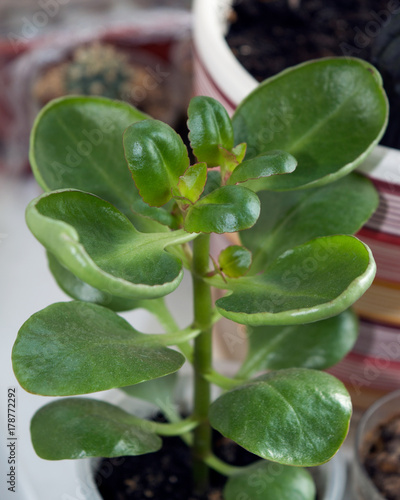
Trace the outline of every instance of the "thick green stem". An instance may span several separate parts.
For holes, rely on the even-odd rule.
[[[210,402],[210,384],[203,376],[211,371],[212,361],[211,331],[212,327],[212,303],[210,286],[201,279],[209,270],[209,235],[200,235],[193,243],[193,278],[194,300],[194,327],[201,329],[201,334],[195,339],[194,350],[194,414],[201,422],[194,432],[193,454],[194,464],[194,479],[197,492],[204,493],[208,487],[209,479],[209,470],[204,460],[211,454],[211,429],[208,422],[208,413]]]

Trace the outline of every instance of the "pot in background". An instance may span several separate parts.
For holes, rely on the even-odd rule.
[[[353,492],[356,500],[385,500],[385,498],[375,485],[363,464],[363,459],[366,454],[371,443],[377,434],[379,426],[386,423],[397,414],[400,419],[400,391],[395,391],[376,401],[367,411],[363,416],[360,421],[357,429],[355,441],[355,459],[353,465]]]
[[[145,10],[126,3],[125,9],[117,9],[120,2],[110,3],[109,10],[100,1],[95,11],[80,15],[75,0],[70,6],[66,4],[60,12],[66,12],[56,29],[52,24],[28,43],[24,45],[19,41],[17,54],[11,40],[2,38],[0,29],[0,85],[2,89],[0,96],[0,169],[15,174],[27,173],[29,169],[28,155],[30,129],[39,110],[52,99],[65,95],[78,94],[99,95],[128,102],[154,117],[162,120],[179,129],[186,118],[186,110],[191,94],[190,13],[180,9],[167,9]],[[12,58],[3,54],[6,49],[13,54]],[[92,5],[93,2],[84,1],[81,7]]]

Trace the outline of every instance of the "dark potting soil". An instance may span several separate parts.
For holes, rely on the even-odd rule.
[[[104,500],[223,500],[222,491],[226,478],[212,471],[211,476],[211,488],[206,496],[193,495],[193,488],[190,451],[180,438],[176,437],[163,438],[163,446],[161,450],[155,453],[134,457],[123,457],[111,459],[102,459],[96,472],[95,481]],[[248,465],[259,458],[248,452],[231,441],[215,433],[214,438],[214,444],[215,452],[220,458],[233,465]]]
[[[289,7],[293,0],[235,0],[230,16],[230,25],[226,38],[234,54],[241,63],[257,80],[261,81],[289,67],[309,60],[323,57],[340,56],[358,57],[373,63],[382,74],[386,91],[389,97],[392,118],[382,143],[392,147],[400,148],[400,122],[398,118],[400,110],[400,0],[297,0],[298,8]]]
[[[400,500],[400,413],[387,422],[379,426],[375,433],[371,436],[371,443],[364,459],[364,465],[370,477],[378,489],[387,500]]]

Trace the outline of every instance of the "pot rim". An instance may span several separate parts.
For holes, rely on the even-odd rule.
[[[320,484],[324,484],[324,490],[322,500],[342,500],[345,492],[347,476],[346,461],[343,451],[340,451],[328,462],[314,468],[317,472],[316,480]],[[77,460],[76,468],[81,488],[85,493],[84,500],[104,500],[97,488],[94,477],[94,473],[102,458],[87,458],[85,459]]]
[[[193,25],[193,31],[195,58],[212,82],[217,88],[219,93],[227,99],[233,109],[251,92],[260,84],[239,62],[234,55],[224,37],[227,27],[227,15],[233,0],[194,0],[193,10],[194,16]],[[400,191],[400,173],[399,166],[400,150],[383,146],[377,145],[357,169],[357,171],[367,175],[371,178],[389,185],[393,188],[397,187]]]
[[[238,61],[233,54],[224,37],[227,27],[227,16],[232,0],[194,0],[193,13],[194,11],[194,23],[193,32],[195,51],[200,63],[209,74],[222,93],[234,104],[243,100],[253,89],[257,87],[259,82],[252,76],[247,71]]]
[[[318,491],[321,496],[321,500],[342,500],[344,495],[347,483],[347,462],[345,454],[341,448],[332,459],[322,465],[310,468]],[[101,457],[95,457],[76,460],[76,468],[80,491],[84,494],[83,498],[86,500],[104,500],[98,490],[94,476],[95,471],[102,459]],[[144,401],[131,399],[121,394],[114,394],[112,400],[116,403],[127,400],[130,406],[133,404],[141,409],[144,415],[150,415],[156,411],[155,407]],[[122,457],[118,457],[114,460],[118,460]]]

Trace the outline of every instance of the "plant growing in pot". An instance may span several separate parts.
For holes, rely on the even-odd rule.
[[[342,383],[323,371],[347,353],[357,336],[357,320],[349,308],[372,283],[376,268],[370,250],[353,235],[372,213],[378,200],[370,181],[351,171],[366,157],[382,135],[387,119],[387,103],[378,72],[361,60],[329,59],[299,65],[265,82],[242,102],[231,121],[221,104],[208,97],[193,98],[188,109],[189,140],[197,162],[191,165],[183,140],[167,125],[149,118],[128,105],[103,98],[64,97],[49,104],[39,114],[32,133],[30,157],[34,173],[45,193],[31,202],[26,211],[28,227],[48,251],[50,267],[59,285],[76,300],[53,304],[29,318],[20,329],[12,354],[14,371],[23,389],[46,396],[64,396],[40,409],[31,420],[32,443],[39,456],[51,460],[103,456],[140,455],[157,451],[162,445],[161,436],[182,436],[193,452],[193,498],[206,498],[211,468],[227,476],[224,499],[314,499],[316,490],[306,468],[326,462],[337,452],[347,433],[351,412],[351,400]],[[149,422],[108,403],[77,396],[113,388],[126,388],[129,393],[149,397],[155,386],[164,387],[165,377],[178,371],[186,360],[194,366],[193,406],[187,418],[169,414],[170,423]],[[220,315],[249,326],[250,353],[234,378],[226,377],[212,366],[211,327]],[[194,322],[181,331],[163,301],[181,282],[184,267],[192,274]],[[211,427],[261,459],[247,467],[233,466],[217,457],[211,449]],[[167,332],[159,334],[142,334],[116,313],[135,308],[145,308],[157,316]],[[238,232],[246,246],[229,246],[210,267],[209,234]],[[280,116],[286,125],[274,138],[274,149],[263,141],[272,117]],[[228,291],[212,305],[211,286]],[[213,383],[225,391],[216,400],[210,400]],[[283,465],[278,476],[272,469],[273,461]]]

